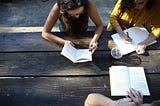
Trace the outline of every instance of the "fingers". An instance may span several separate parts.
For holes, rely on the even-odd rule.
[[[89,52],[90,50],[93,55],[94,52],[97,48],[97,43],[93,43],[89,45]]]
[[[132,100],[136,105],[140,105],[143,104],[143,95],[138,91],[132,88],[131,87],[129,92],[127,92],[128,94],[128,96],[131,100],[132,98]]]
[[[130,91],[134,97],[139,97],[139,95],[140,97],[139,92],[132,88],[130,88]]]
[[[132,40],[130,39],[123,39],[124,43],[129,44],[133,43],[132,42]]]
[[[130,44],[132,43],[132,39],[128,36],[126,35],[121,39],[125,42],[123,43]]]
[[[132,40],[129,36],[126,40],[131,43],[132,43]]]
[[[124,99],[120,99],[116,101],[116,106],[136,106],[134,102],[129,98],[122,98]]]
[[[144,54],[145,52],[146,45],[144,44],[138,44],[136,48],[137,55],[138,54]]]
[[[135,90],[134,89],[130,89],[130,92],[127,92],[130,99],[131,98],[134,102],[137,97],[138,99],[138,96]]]
[[[92,54],[95,52],[96,48],[96,47],[92,47],[94,48],[89,48],[89,52],[90,50]]]
[[[68,42],[73,46],[75,46],[74,43],[68,40],[66,40],[65,43]]]
[[[141,49],[136,49],[137,54],[144,54],[145,52],[145,50]]]
[[[129,92],[127,92],[130,99],[131,98],[133,101],[134,97],[134,96],[131,91]]]
[[[138,91],[137,91],[139,95],[140,99],[141,97],[143,101],[143,95]]]

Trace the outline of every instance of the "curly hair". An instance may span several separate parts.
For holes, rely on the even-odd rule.
[[[120,8],[120,14],[124,14],[123,13],[127,11],[125,10],[131,10],[129,9],[135,8],[136,4],[135,5],[135,0],[122,0],[120,6],[119,10]],[[157,0],[147,0],[146,9],[148,10],[152,9],[152,7],[156,4]]]
[[[64,12],[68,10],[74,9],[78,7],[86,5],[88,2],[88,0],[57,0],[58,5],[60,8],[60,10]]]
[[[58,0],[57,2],[61,12],[60,15],[60,17],[59,18],[63,26],[66,30],[68,32],[71,34],[74,33],[78,33],[85,32],[87,30],[88,26],[88,14],[87,7],[88,9],[87,3],[88,5],[88,0]],[[81,13],[78,19],[74,19],[68,15],[67,10],[70,10],[80,7],[83,6],[84,8],[84,10],[82,14]]]

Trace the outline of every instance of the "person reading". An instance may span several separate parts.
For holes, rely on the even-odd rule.
[[[52,28],[56,23],[58,19],[59,19],[63,27],[68,33],[70,35],[74,36],[74,34],[78,34],[82,33],[86,31],[88,27],[88,24],[89,18],[92,20],[96,27],[94,35],[89,44],[89,47],[88,47],[91,52],[94,53],[94,52],[98,46],[98,40],[103,30],[103,25],[97,10],[95,5],[94,4],[91,0],[57,0],[57,1],[53,6],[45,23],[42,33],[42,37],[47,40],[51,42],[54,42],[59,44],[64,45],[66,40],[51,33]]]
[[[156,39],[160,36],[160,11],[159,13],[160,7],[160,0],[117,0],[117,2],[110,16],[110,20],[107,26],[107,30],[110,31],[111,31],[115,30],[121,37],[125,43],[131,43],[132,41],[132,39],[126,35],[128,34],[126,32],[125,34],[123,30],[127,29],[131,27],[144,27],[149,31],[149,35],[145,40],[141,42],[137,45],[136,50],[137,54],[143,54],[145,51],[146,46]],[[141,36],[140,34],[139,36]]]

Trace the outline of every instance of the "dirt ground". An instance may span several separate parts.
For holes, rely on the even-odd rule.
[[[45,21],[53,5],[56,1],[57,0],[13,0],[13,2],[11,3],[0,3],[0,27],[43,27]],[[113,8],[116,1],[117,0],[93,0],[94,4],[95,3],[102,20],[104,25],[106,25],[107,24],[109,19],[109,15],[111,12]],[[91,26],[95,25],[90,21],[89,24]],[[56,26],[60,25],[59,24],[59,22],[57,22]]]

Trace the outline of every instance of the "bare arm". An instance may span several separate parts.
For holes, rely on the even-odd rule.
[[[89,94],[85,101],[84,106],[116,106],[115,103],[116,102],[110,99],[111,98],[106,97],[103,95],[96,93],[93,93]]]
[[[47,40],[51,42],[53,42],[64,45],[65,40],[51,33],[51,31],[53,27],[56,23],[58,19],[60,11],[58,5],[56,4],[58,3],[54,4],[53,8],[52,8],[46,21],[42,32],[42,37]]]
[[[119,99],[115,101],[105,96],[98,93],[93,93],[89,94],[85,101],[84,106],[135,106],[135,104],[136,103],[132,102],[130,98],[125,98]]]
[[[115,29],[121,37],[125,43],[131,43],[132,41],[132,39],[127,36],[124,32],[120,26],[116,26],[118,27],[115,27]]]
[[[145,49],[149,43],[150,44],[152,41],[156,40],[156,37],[152,34],[150,33],[147,39],[146,39],[137,45],[136,50],[137,54],[144,54],[145,53]]]
[[[140,44],[144,44],[146,46],[152,42],[153,41],[157,39],[154,35],[150,33],[147,39],[140,43]]]
[[[94,36],[91,41],[89,47],[89,48],[92,52],[92,54],[97,47],[98,40],[101,34],[102,34],[103,28],[103,24],[97,10],[95,5],[94,4],[91,0],[89,0],[88,3],[88,12],[89,16],[93,22],[96,26],[96,28]]]

